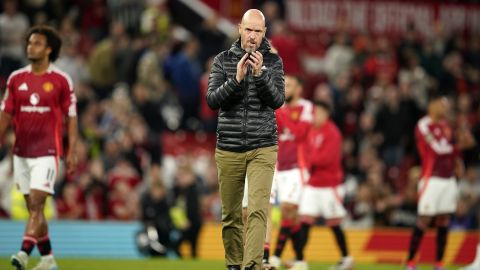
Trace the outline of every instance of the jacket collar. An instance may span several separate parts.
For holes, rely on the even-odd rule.
[[[233,43],[230,49],[230,51],[240,58],[246,53],[245,51],[241,46],[240,38]],[[263,38],[259,48],[258,50],[264,55],[271,50],[271,46],[269,42],[266,38]]]

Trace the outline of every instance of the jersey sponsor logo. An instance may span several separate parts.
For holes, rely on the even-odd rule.
[[[27,91],[28,90],[28,86],[25,82],[21,84],[18,89],[20,91]]]
[[[42,106],[21,106],[20,109],[21,112],[27,112],[32,113],[30,112],[42,113],[49,112],[51,111],[50,107]]]
[[[36,93],[34,93],[30,95],[30,99],[29,99],[31,104],[35,106],[36,105],[38,104],[40,100],[40,96]]]
[[[47,82],[43,83],[42,87],[45,92],[47,92],[47,93],[52,91],[54,87],[52,83],[50,82]]]

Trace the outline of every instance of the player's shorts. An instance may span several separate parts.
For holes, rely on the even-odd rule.
[[[308,185],[304,187],[301,199],[299,210],[299,214],[307,216],[318,217],[322,216],[325,219],[342,218],[346,216],[346,211],[343,205],[343,201],[344,191],[343,186],[340,185],[336,187],[329,187],[325,188],[315,187]]]
[[[50,194],[54,194],[54,184],[59,168],[59,159],[55,156],[46,156],[31,158],[26,158],[13,155],[13,162],[14,180],[18,190],[25,195],[30,193],[31,189],[41,190]]]
[[[432,216],[442,214],[447,214],[454,213],[457,207],[458,189],[456,179],[452,177],[450,178],[442,178],[433,176],[426,180],[422,179],[418,185],[419,196],[418,205],[418,214],[422,216]]]
[[[245,181],[244,192],[242,202],[242,206],[243,208],[247,208],[248,206],[248,178],[246,178]],[[275,203],[276,196],[275,179],[275,175],[274,175],[272,183],[272,189],[270,195],[270,203],[273,204]],[[276,173],[277,172],[273,173],[276,174]]]
[[[279,203],[288,203],[296,205],[299,205],[304,185],[303,180],[308,178],[307,174],[304,170],[304,174],[302,178],[302,170],[298,168],[293,169],[281,171],[277,171],[274,178],[276,186],[277,194]]]

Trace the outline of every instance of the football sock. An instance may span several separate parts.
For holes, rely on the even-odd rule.
[[[51,243],[48,235],[45,235],[45,236],[38,239],[37,245],[39,252],[41,255],[42,256],[47,256],[51,254],[52,252]]]
[[[28,255],[30,255],[32,251],[37,243],[37,240],[32,236],[25,235],[22,242],[21,251],[23,251]]]
[[[281,257],[284,247],[290,235],[291,231],[292,222],[288,220],[284,220],[281,225],[280,232],[279,232],[276,246],[274,254],[278,257]]]
[[[297,254],[297,260],[300,261],[304,260],[304,249],[306,246],[308,240],[309,230],[311,225],[306,223],[302,223],[300,231],[300,241],[298,242],[298,246],[294,247]]]
[[[415,226],[413,231],[410,244],[408,257],[408,261],[412,261],[418,249],[424,234],[424,231],[422,230],[417,226]]]
[[[263,260],[264,262],[268,262],[269,260],[270,247],[270,243],[265,243],[264,245],[264,249]]]
[[[332,226],[331,228],[335,236],[336,241],[339,248],[343,257],[347,257],[348,255],[347,245],[346,242],[345,235],[342,229],[339,225],[335,225],[337,226]]]
[[[441,226],[437,228],[437,247],[436,260],[437,262],[441,262],[443,258],[445,250],[445,248],[447,243],[448,227],[444,226]]]
[[[302,236],[302,232],[301,227],[302,229],[302,223],[301,225],[300,223],[291,228],[291,238],[293,247],[296,257],[297,261],[300,253],[302,248],[304,248],[301,246]]]

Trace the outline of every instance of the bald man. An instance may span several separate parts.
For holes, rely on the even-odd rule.
[[[240,38],[233,43],[230,49],[220,53],[215,57],[208,84],[207,103],[211,109],[219,109],[215,158],[217,163],[222,209],[222,234],[225,252],[226,267],[230,270],[249,270],[262,268],[263,247],[266,233],[267,210],[277,156],[277,128],[275,116],[275,110],[282,106],[285,101],[283,64],[279,56],[271,52],[271,46],[265,38],[266,29],[264,16],[259,10],[251,9],[245,13],[239,26]],[[249,179],[248,190],[248,214],[245,237],[245,245],[243,245],[242,200],[246,175]]]

